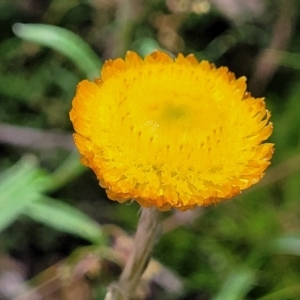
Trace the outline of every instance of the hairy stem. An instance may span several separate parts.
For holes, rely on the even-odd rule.
[[[160,226],[159,218],[160,212],[155,208],[142,208],[141,216],[138,225],[132,249],[128,259],[118,282],[110,285],[106,295],[105,300],[130,300],[139,283],[141,277],[149,262],[155,241],[156,241]]]

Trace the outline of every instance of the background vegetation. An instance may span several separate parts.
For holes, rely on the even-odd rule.
[[[300,298],[300,117],[300,59],[299,52],[300,2],[291,0],[264,1],[260,0],[155,0],[151,1],[131,0],[0,0],[0,7],[0,241],[0,299],[58,299],[102,299],[106,284],[117,277],[126,258],[138,217],[138,204],[122,205],[108,200],[92,172],[80,166],[72,140],[72,129],[68,116],[76,85],[82,79],[97,76],[102,62],[106,59],[124,55],[129,48],[144,55],[156,49],[162,49],[171,53],[193,53],[200,59],[208,59],[218,65],[226,65],[239,76],[247,75],[249,90],[256,96],[265,96],[268,108],[272,111],[274,133],[270,140],[276,143],[276,150],[271,166],[262,182],[233,200],[213,207],[201,208],[186,213],[172,212],[164,214],[163,233],[136,299],[210,299],[219,300],[250,299],[271,300]]]

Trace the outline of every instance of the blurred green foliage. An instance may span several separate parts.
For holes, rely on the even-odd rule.
[[[209,59],[218,65],[225,64],[239,76],[248,75],[249,89],[257,96],[266,96],[267,107],[272,111],[274,130],[271,141],[277,144],[272,166],[262,182],[233,200],[216,206],[199,209],[195,222],[178,225],[174,216],[174,230],[165,233],[158,244],[154,254],[158,260],[181,278],[185,285],[183,295],[163,295],[164,299],[211,299],[218,300],[259,299],[263,300],[300,298],[300,156],[299,152],[300,128],[299,50],[300,36],[297,30],[300,25],[299,15],[300,3],[296,1],[252,1],[228,1],[231,11],[213,1],[110,1],[101,0],[81,1],[1,0],[0,5],[0,103],[0,156],[0,221],[1,255],[12,255],[19,259],[30,269],[28,279],[44,270],[39,266],[49,266],[54,252],[59,260],[87,242],[96,245],[107,245],[100,224],[114,223],[133,233],[138,216],[138,205],[122,205],[106,200],[93,174],[80,166],[78,156],[67,149],[45,148],[43,142],[33,143],[31,147],[11,144],[1,129],[3,123],[17,125],[30,137],[29,127],[41,129],[47,139],[49,130],[72,133],[68,115],[77,82],[85,77],[92,78],[98,75],[103,60],[124,55],[126,49],[132,49],[144,55],[158,48],[171,52],[194,53],[200,59]],[[288,24],[291,28],[279,29],[281,24]],[[176,215],[172,213],[165,213],[165,219]],[[24,257],[34,257],[35,264]],[[36,222],[43,224],[40,229]]]

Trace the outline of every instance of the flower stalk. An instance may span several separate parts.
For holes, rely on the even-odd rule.
[[[132,249],[128,259],[118,282],[112,284],[108,287],[108,291],[104,300],[130,300],[138,285],[142,275],[150,260],[152,251],[160,230],[160,225],[159,218],[160,214],[159,210],[154,207],[147,208],[143,207],[142,208],[141,216],[139,220],[135,237]]]

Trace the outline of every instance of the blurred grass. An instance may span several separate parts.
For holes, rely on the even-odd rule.
[[[154,253],[156,258],[180,277],[185,284],[184,295],[172,295],[170,299],[264,299],[300,299],[300,220],[300,158],[299,151],[300,123],[299,53],[297,53],[300,37],[298,32],[300,4],[295,2],[292,16],[294,31],[285,49],[269,49],[273,25],[280,16],[283,9],[280,1],[262,1],[266,8],[259,14],[251,14],[251,10],[243,10],[243,5],[235,7],[240,13],[235,17],[206,1],[186,1],[185,5],[178,1],[133,2],[130,13],[136,17],[115,14],[120,8],[115,1],[66,2],[61,7],[57,1],[31,1],[1,1],[0,12],[0,24],[3,29],[0,34],[0,121],[25,127],[29,126],[44,130],[72,132],[68,117],[68,113],[77,82],[84,77],[91,78],[98,75],[102,61],[126,49],[133,49],[144,55],[158,48],[174,53],[181,51],[185,53],[193,52],[200,58],[208,58],[218,65],[225,64],[238,75],[254,76],[255,58],[266,49],[276,55],[274,60],[267,62],[275,65],[275,72],[267,81],[266,87],[262,94],[266,97],[267,106],[272,112],[274,132],[270,140],[277,145],[271,168],[267,171],[266,184],[251,189],[237,198],[214,207],[201,208],[195,222],[176,225],[176,214],[165,214],[166,219],[173,217],[174,229],[163,236]],[[59,252],[55,243],[45,237],[55,235],[58,229],[81,238],[73,240],[73,251],[83,244],[82,238],[94,244],[103,243],[100,223],[114,223],[132,232],[138,217],[138,207],[134,205],[121,205],[105,200],[94,176],[91,172],[83,174],[77,155],[53,149],[46,151],[34,146],[30,149],[11,145],[1,140],[0,178],[1,206],[0,214],[1,242],[1,255],[16,255],[27,268],[35,270],[27,278],[42,271],[38,266],[51,265],[53,254]],[[68,249],[69,235],[64,235],[59,240],[60,247]],[[48,226],[42,231],[25,215]],[[24,221],[31,230],[32,236],[24,233]],[[125,31],[118,31],[124,22],[131,22]],[[13,27],[16,34],[24,40],[15,37],[11,27],[18,22],[23,23]],[[20,240],[31,246],[23,249],[19,245]],[[28,261],[23,257],[35,257],[34,262]],[[36,258],[36,249],[43,253]]]

